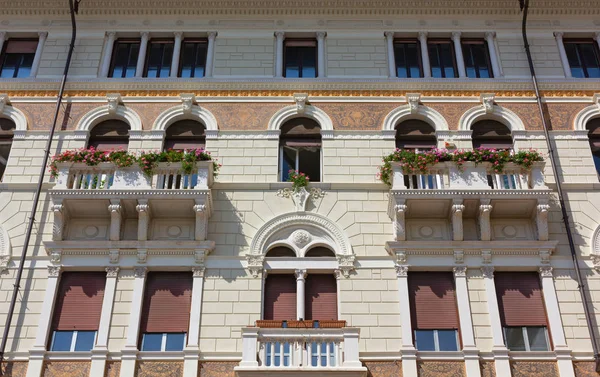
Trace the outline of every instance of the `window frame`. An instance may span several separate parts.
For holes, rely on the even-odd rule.
[[[139,59],[139,49],[141,46],[141,38],[121,38],[114,41],[110,65],[109,67],[108,78],[128,78],[122,74],[120,77],[114,77],[114,71],[115,67],[118,48],[117,48],[119,44],[130,44],[139,43],[138,51],[138,55],[136,61],[137,66],[137,59]],[[131,46],[128,51],[128,56],[132,55],[131,54]],[[135,72],[134,77],[137,73],[137,67]],[[126,73],[126,70],[123,71]]]
[[[393,43],[395,68],[396,76],[398,78],[398,69],[399,67],[396,52],[397,45],[412,43],[416,44],[417,52],[417,60],[419,71],[419,77],[410,77],[410,70],[405,66],[408,78],[424,78],[424,71],[422,59],[422,54],[421,45],[418,39],[404,38],[400,38],[398,39],[394,39]],[[405,56],[406,54],[405,50],[404,52]]]
[[[184,45],[187,43],[198,45],[202,44],[204,45],[205,53],[203,69],[203,76],[196,76],[195,74],[197,66],[194,64],[190,78],[202,78],[206,77],[206,68],[208,56],[208,38],[188,38],[182,40],[181,45],[180,52],[178,60],[179,60],[177,76],[178,78],[182,78],[183,67]],[[195,50],[195,56],[197,59],[198,52],[198,48],[196,45]]]
[[[507,340],[506,329],[511,328],[521,328],[522,333],[525,347],[525,351],[513,351],[514,352],[545,352],[552,351],[549,335],[548,328],[547,326],[503,326],[502,328],[504,340],[507,348],[512,352]],[[529,328],[540,328],[544,330],[545,339],[546,343],[546,351],[532,351],[527,330]]]
[[[140,346],[140,352],[182,352],[185,348],[187,344],[187,332],[185,333],[179,333],[166,332],[162,333],[143,333],[142,336],[142,340]],[[161,344],[161,348],[160,351],[145,351],[143,350],[145,342],[145,336],[148,334],[162,334]],[[184,336],[182,350],[180,351],[166,351],[167,339],[167,338],[169,334],[183,334]]]
[[[461,350],[461,345],[460,341],[459,332],[457,329],[413,329],[413,335],[414,339],[415,347],[417,351],[426,352],[457,352]],[[439,330],[446,331],[454,331],[455,335],[456,345],[456,351],[440,351],[439,338]],[[434,340],[434,351],[428,350],[419,350],[417,340],[417,331],[432,331]]]
[[[283,163],[284,153],[284,148],[292,149],[296,151],[295,166],[294,168],[297,172],[299,169],[300,159],[300,155],[299,150],[306,147],[296,147],[298,148],[282,145],[280,145],[279,148],[279,174],[278,174],[280,182],[288,182],[283,179],[284,174]],[[320,183],[323,182],[323,148],[322,143],[319,147],[319,181],[311,180],[311,182],[316,182]]]
[[[142,77],[147,78],[166,78],[170,77],[172,69],[172,59],[174,51],[175,41],[171,38],[155,38],[149,40],[147,45],[146,54],[144,62],[144,68],[143,72]],[[163,65],[162,61],[164,58],[164,48],[163,46],[161,58],[161,63],[158,70],[159,76],[155,77],[148,77],[149,65],[150,56],[151,52],[151,44],[159,44],[164,45],[171,44],[173,47],[173,52],[171,55],[171,60],[169,63],[169,73],[164,77],[159,75]]]
[[[0,53],[0,75],[4,68],[6,58],[7,54],[6,51],[11,41],[28,42],[37,42],[39,46],[39,38],[8,38],[3,44],[2,49]],[[20,65],[15,71],[12,78],[19,78],[18,73],[20,69]],[[21,65],[23,60],[21,56]],[[35,52],[34,54],[34,60],[35,58]],[[33,67],[33,63],[32,65],[31,70]]]
[[[600,67],[600,48],[595,40],[590,38],[568,38],[563,40],[563,46],[565,49],[565,53],[571,74],[572,76],[572,69],[566,49],[566,44],[574,44],[577,55],[578,60],[579,60],[584,74],[584,78],[598,78],[596,77],[590,77],[588,72],[588,68],[586,64],[581,59],[581,54],[579,45],[584,44],[591,44],[594,52],[595,57],[599,67]]]
[[[2,182],[5,174],[6,172],[6,168],[8,168],[8,163],[10,159],[10,153],[12,149],[13,139],[14,138],[6,138],[0,137],[0,145],[8,145],[8,149],[9,151],[8,155],[6,159],[6,164],[4,165],[4,169],[0,171],[0,182]],[[2,160],[1,162],[0,160],[0,164],[3,164]],[[1,156],[0,154],[0,158],[4,158]]]
[[[469,38],[465,39],[461,39],[461,46],[465,68],[467,72],[468,68],[467,62],[465,56],[465,46],[472,45],[483,45],[485,59],[489,74],[490,79],[494,77],[491,59],[489,51],[490,47],[485,39]],[[475,64],[475,61],[473,61],[473,67],[477,75],[473,78],[481,78],[479,70],[479,66]],[[473,58],[473,54],[471,48],[469,48],[471,58]],[[469,78],[468,73],[467,74],[467,78]]]
[[[302,60],[303,59],[299,59],[299,75],[298,79],[305,78],[319,78],[319,72],[318,67],[319,63],[318,48],[318,42],[316,38],[285,38],[283,46],[283,68],[282,77],[287,78],[286,72],[288,59],[287,48],[288,48],[287,43],[290,42],[314,42],[315,58],[314,62],[315,76],[313,77],[303,77]],[[288,46],[290,47],[302,47],[300,46]]]
[[[76,351],[75,349],[77,341],[77,337],[79,332],[79,330],[68,331],[60,330],[53,330],[52,333],[52,338],[50,344],[50,348],[49,352],[89,352],[93,349],[96,344],[97,339],[98,335],[98,330],[92,331],[95,333],[93,342],[92,347],[89,351]],[[72,335],[70,347],[69,351],[53,351],[56,334],[58,332],[62,332],[66,333],[68,332],[72,333]],[[90,331],[86,331],[84,332],[88,332]]]
[[[430,58],[430,72],[432,78],[441,78],[445,79],[450,78],[458,78],[459,76],[458,70],[457,59],[455,50],[454,43],[451,39],[437,38],[432,39],[428,39],[427,41],[428,55],[429,53],[429,49],[430,45],[436,45],[436,49],[438,54],[438,57],[440,64],[442,75],[442,77],[433,77],[433,65],[431,61],[431,55]],[[445,77],[445,67],[441,65],[443,60],[439,59],[440,55],[439,46],[441,44],[450,44],[450,53],[451,53],[454,73],[454,77]]]

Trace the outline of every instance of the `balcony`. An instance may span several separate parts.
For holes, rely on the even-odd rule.
[[[347,327],[341,328],[267,328],[251,327],[242,329],[243,347],[242,362],[234,369],[239,377],[252,376],[291,376],[312,375],[321,377],[326,376],[348,376],[365,377],[367,371],[359,360],[359,329]]]

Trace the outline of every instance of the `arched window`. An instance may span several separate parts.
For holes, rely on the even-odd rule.
[[[305,254],[305,257],[335,257],[335,253],[331,250],[329,248],[317,246],[308,250]]]
[[[205,148],[205,126],[200,122],[193,120],[180,120],[170,125],[166,130],[164,146],[164,150],[172,149],[176,150],[195,149]]]
[[[13,136],[16,125],[12,120],[4,118],[0,118],[0,181],[2,180],[4,172],[6,168],[12,144]]]
[[[109,150],[122,149],[126,150],[128,147],[130,126],[125,122],[121,120],[107,120],[102,122],[101,122],[92,128],[88,144],[88,148],[92,147],[98,150],[106,151]]]
[[[275,247],[268,251],[266,255],[266,257],[296,257],[296,253],[291,249],[287,247],[281,246],[277,247]]]
[[[281,126],[280,147],[280,177],[282,182],[288,180],[290,170],[297,170],[309,176],[311,182],[321,182],[321,127],[316,121],[308,118],[295,118],[286,122]]]
[[[482,120],[472,124],[472,136],[473,148],[484,148],[507,149],[512,149],[513,145],[513,141],[510,129],[500,122],[493,120]]]
[[[412,120],[407,120],[400,123],[396,126],[396,148],[402,149],[425,150],[434,149],[437,145],[437,140],[435,134],[435,130],[431,125],[426,122],[421,120],[411,119]]]
[[[586,127],[588,131],[589,141],[594,161],[595,166],[598,173],[600,176],[600,117],[592,119],[587,123]]]

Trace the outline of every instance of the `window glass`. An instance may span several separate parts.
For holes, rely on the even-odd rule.
[[[183,41],[182,47],[180,69],[180,77],[188,78],[197,77],[204,77],[205,73],[207,42],[205,41]]]
[[[315,78],[317,75],[317,58],[316,43],[313,41],[297,41],[291,40],[290,43],[286,43],[284,55],[285,66],[284,73],[286,78]]]
[[[597,45],[592,39],[588,41],[565,41],[564,45],[570,68],[572,77],[579,78],[600,78],[600,54]]]
[[[146,77],[156,78],[163,77],[168,77],[170,74],[170,70],[172,61],[173,47],[173,41],[164,41],[152,42],[149,43],[146,72]]]
[[[548,345],[546,333],[546,329],[543,327],[527,327],[526,330],[530,348],[531,351],[548,351]]]
[[[439,351],[457,351],[458,349],[457,338],[457,334],[456,330],[437,330],[439,349]]]
[[[184,347],[185,338],[185,334],[183,333],[170,333],[165,336],[167,337],[166,342],[165,351],[182,351]]]
[[[282,160],[282,181],[287,181],[289,177],[289,170],[296,170],[296,160],[298,155],[298,151],[296,149],[288,147],[283,147],[282,150],[283,155]]]
[[[447,42],[429,42],[428,45],[430,60],[432,77],[437,78],[451,78],[456,77],[456,73],[454,61],[454,55],[451,43]]]
[[[161,351],[163,334],[161,333],[147,333],[143,335],[142,346],[142,351]]]
[[[71,346],[72,340],[74,333],[73,331],[55,331],[52,344],[51,351],[64,351],[66,352],[71,350]]]
[[[394,48],[397,78],[418,78],[422,76],[420,61],[420,52],[418,43],[415,41],[413,42],[399,42],[395,43]]]
[[[593,152],[593,159],[598,175],[600,175],[600,150]],[[1,171],[0,172],[0,178],[1,176]],[[0,168],[1,170],[1,165],[0,164]]]
[[[37,40],[9,40],[6,44],[3,55],[1,58],[0,78],[25,78],[30,76],[32,66],[38,42]]]
[[[487,43],[484,41],[476,42],[478,41],[467,41],[462,44],[462,48],[467,76],[470,78],[488,78],[492,77],[491,68],[489,65],[489,53]]]
[[[123,78],[130,78],[135,76],[140,43],[139,41],[117,41],[113,50],[112,67],[108,77]]]
[[[74,351],[89,351],[93,348],[96,334],[96,331],[78,331]]]
[[[420,351],[435,351],[435,345],[434,330],[415,330],[415,336],[416,348]]]
[[[309,148],[301,148],[299,151],[299,171],[306,174],[309,178],[311,182],[320,182],[320,148],[316,147]]]
[[[505,334],[506,342],[507,346],[510,351],[526,351],[525,341],[523,332],[521,327],[505,327]]]

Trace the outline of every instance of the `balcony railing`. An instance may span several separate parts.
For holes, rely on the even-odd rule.
[[[490,163],[476,164],[472,162],[466,162],[460,167],[450,161],[434,165],[427,173],[417,173],[405,174],[400,164],[392,164],[393,172],[392,190],[429,190],[462,189],[519,190],[547,189],[543,177],[544,162],[536,162],[531,168],[527,170],[515,164],[506,164],[502,173],[494,172]]]
[[[242,329],[243,345],[243,352],[242,361],[236,371],[265,370],[312,370],[317,371],[350,370],[362,371],[363,368],[358,356],[359,328],[316,328],[312,329],[294,328],[262,328],[254,327]]]
[[[181,173],[181,163],[160,163],[158,167],[152,176],[146,175],[139,167],[135,166],[121,168],[111,163],[101,163],[95,166],[89,166],[83,163],[57,163],[58,173],[55,189],[82,190],[148,189],[167,190],[206,190],[212,185],[213,177],[213,166],[211,161],[196,162],[196,170],[190,174]]]

